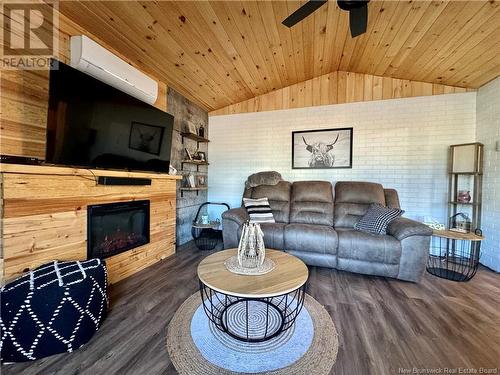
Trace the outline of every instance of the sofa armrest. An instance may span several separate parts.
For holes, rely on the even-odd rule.
[[[246,210],[243,206],[239,208],[236,208],[226,211],[222,214],[223,224],[223,239],[224,249],[237,248],[239,244],[239,232],[241,227],[249,218]]]
[[[223,220],[230,220],[234,222],[239,225],[243,225],[245,222],[249,220],[249,217],[247,212],[245,208],[243,207],[238,207],[240,208],[235,208],[225,211],[222,215]]]
[[[387,234],[391,235],[400,241],[408,237],[413,236],[431,236],[433,232],[431,228],[419,222],[403,217],[399,217],[390,223],[387,229]]]

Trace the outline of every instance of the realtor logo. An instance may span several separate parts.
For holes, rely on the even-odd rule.
[[[2,5],[3,36],[2,34],[3,54],[1,61],[1,67],[5,69],[46,69],[50,67],[50,57],[57,56],[58,48],[58,23],[57,2],[48,2],[44,3],[29,1],[4,2]]]

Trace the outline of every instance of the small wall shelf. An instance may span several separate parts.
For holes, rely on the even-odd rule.
[[[201,165],[208,165],[210,164],[206,161],[194,160],[184,160],[180,163],[192,164]]]
[[[482,175],[482,173],[478,172],[449,172],[450,174],[455,175]]]
[[[206,161],[192,160],[182,160],[181,163],[181,169],[184,170],[184,164],[187,164],[196,165],[196,171],[199,172],[199,166],[207,166],[210,164]]]
[[[210,164],[205,160],[188,159],[188,158],[181,161],[181,170],[187,172],[200,174],[199,166],[207,166]],[[181,132],[180,134],[182,138],[182,144],[184,144],[184,140],[187,139],[197,142],[197,148],[199,152],[200,144],[207,144],[210,140],[197,134],[190,132]],[[204,191],[208,190],[208,186],[204,186],[188,187],[180,187],[181,197],[184,197],[184,192],[188,192],[192,191],[196,192],[197,197],[200,191]],[[196,165],[196,172],[184,169],[184,164],[192,165]],[[200,172],[203,174],[207,174],[207,172]],[[186,184],[189,186],[190,184]],[[206,150],[205,153],[206,156]]]
[[[449,204],[458,205],[468,205],[477,206],[481,204],[477,202],[462,202],[454,201],[450,201]]]
[[[183,132],[181,134],[182,140],[182,144],[184,144],[184,139],[186,138],[197,142],[198,144],[198,148],[200,143],[208,143],[209,141],[208,139],[200,136],[196,134]]]
[[[196,195],[200,194],[199,193],[199,191],[203,191],[208,190],[208,187],[204,186],[203,187],[199,186],[201,187],[184,187],[180,188],[181,193],[181,197],[182,197],[184,192],[187,191],[196,191]]]

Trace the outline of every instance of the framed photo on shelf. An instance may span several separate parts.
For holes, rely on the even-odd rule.
[[[129,148],[132,149],[150,154],[159,155],[163,138],[164,131],[164,127],[146,124],[138,122],[132,121],[131,124],[129,136]]]
[[[193,157],[190,151],[185,147],[184,149],[186,154],[187,159],[185,160],[193,160]]]
[[[187,123],[187,127],[188,133],[190,133],[195,135],[199,135],[198,134],[197,128],[195,124],[191,122],[189,122]]]
[[[201,187],[207,186],[206,185],[206,176],[202,175],[199,175],[197,178],[198,182],[198,186]]]
[[[323,129],[300,131],[292,131],[292,169],[320,169],[343,168],[352,168],[353,128],[345,128]]]

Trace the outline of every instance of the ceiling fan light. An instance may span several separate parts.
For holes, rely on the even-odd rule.
[[[337,3],[338,5],[342,10],[349,11],[352,9],[360,8],[368,4],[369,0],[338,0]]]

